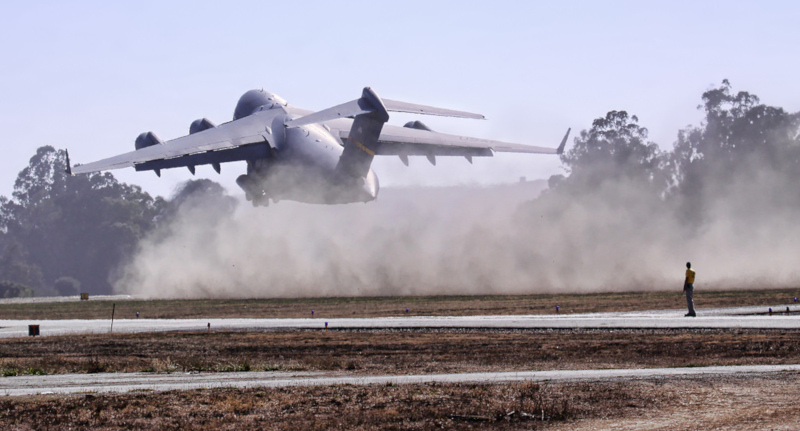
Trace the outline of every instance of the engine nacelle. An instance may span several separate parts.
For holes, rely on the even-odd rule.
[[[149,131],[150,132],[143,132],[136,138],[135,143],[135,149],[137,150],[158,144],[161,144],[162,142],[153,132]]]
[[[429,127],[422,122],[417,120],[413,121],[410,121],[405,124],[404,127],[409,128],[421,130],[432,131]]]
[[[202,118],[196,120],[192,122],[189,129],[189,133],[192,134],[216,127],[216,125],[206,118]]]

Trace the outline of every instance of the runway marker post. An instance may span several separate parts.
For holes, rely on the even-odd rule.
[[[113,327],[115,311],[115,304],[116,303],[112,304],[112,313],[111,322],[110,333],[113,333]]]

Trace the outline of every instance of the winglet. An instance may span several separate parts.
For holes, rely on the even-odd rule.
[[[65,150],[66,156],[66,167],[65,171],[68,176],[72,176],[73,175],[72,172],[70,160],[68,150]]]
[[[561,142],[556,151],[556,154],[561,155],[562,155],[566,145],[571,129],[569,127]]]

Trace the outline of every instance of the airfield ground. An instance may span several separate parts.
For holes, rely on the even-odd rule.
[[[539,384],[430,384],[197,390],[101,395],[16,397],[0,399],[0,426],[7,429],[172,428],[377,429],[488,428],[511,429],[685,429],[708,428],[739,429],[796,429],[800,374],[785,373],[744,377],[675,378]],[[622,330],[572,329],[547,330],[419,329],[409,330],[293,331],[103,334],[1,339],[0,368],[4,375],[135,371],[168,372],[172,371],[317,370],[363,374],[393,374],[495,371],[800,363],[800,330],[691,329],[687,330],[626,329]],[[407,306],[410,313],[436,315],[552,313],[556,303],[563,312],[624,311],[680,307],[680,293],[664,293],[518,297],[394,298],[227,301],[117,301],[117,313],[141,313],[149,317],[305,317],[311,306],[322,317],[404,314]],[[108,302],[3,304],[0,313],[4,318],[108,318]],[[697,300],[699,307],[784,304],[800,292],[795,290],[704,292]]]
[[[135,318],[138,311],[141,318],[166,319],[193,318],[310,318],[312,309],[316,318],[397,316],[409,315],[418,316],[518,315],[535,314],[553,314],[557,305],[561,314],[655,310],[686,307],[682,291],[679,287],[674,291],[578,294],[528,295],[398,297],[269,299],[235,299],[153,300],[131,299],[112,301],[78,301],[77,296],[71,301],[52,302],[47,300],[0,303],[0,319],[110,319],[114,302],[116,318]],[[783,304],[792,302],[794,297],[800,296],[800,288],[764,290],[696,291],[695,301],[697,308],[711,308]]]
[[[797,390],[800,379],[796,374],[739,378],[666,379],[553,384],[431,384],[305,387],[201,390],[133,393],[112,395],[38,396],[0,398],[0,422],[4,429],[37,430],[135,429],[228,430],[257,429],[307,430],[345,429],[362,430],[387,429],[541,429],[564,430],[635,429],[664,430],[727,429],[751,430],[756,429],[797,430]]]
[[[589,329],[529,330],[441,329],[416,329],[412,330],[339,330],[335,331],[307,330],[256,332],[198,332],[77,335],[0,339],[0,373],[7,375],[115,372],[262,371],[344,371],[365,374],[414,374],[577,369],[683,367],[717,365],[800,364],[800,330],[715,329],[689,330],[640,329],[606,330]]]

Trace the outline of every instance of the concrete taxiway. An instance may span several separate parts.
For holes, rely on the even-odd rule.
[[[7,377],[0,379],[0,394],[14,396],[41,394],[61,394],[181,390],[223,387],[273,387],[346,384],[353,385],[371,384],[448,383],[464,382],[479,383],[495,383],[525,381],[592,381],[614,379],[644,379],[668,377],[700,377],[773,373],[799,373],[800,365],[758,365],[682,368],[543,371],[415,375],[395,376],[389,375],[375,376],[320,372],[181,373],[158,374],[150,373],[67,374],[61,375]],[[773,315],[768,314],[769,307],[743,307],[699,310],[696,318],[683,317],[683,310],[660,310],[633,312],[582,314],[463,316],[454,317],[414,316],[368,318],[224,319],[123,319],[113,321],[113,333],[127,333],[165,331],[241,331],[311,329],[393,329],[416,328],[589,328],[612,329],[651,328],[729,328],[800,329],[800,305],[773,305]],[[111,320],[0,320],[0,337],[28,337],[28,324],[38,324],[41,336],[99,333],[109,333],[111,329]]]
[[[661,329],[716,328],[783,329],[800,329],[800,306],[792,304],[771,306],[775,312],[771,315],[767,314],[770,307],[743,307],[700,310],[695,318],[684,317],[682,310],[660,310],[636,312],[542,315],[442,316],[415,316],[360,318],[331,318],[241,319],[237,318],[215,319],[118,319],[113,322],[113,332],[127,333],[177,331],[207,331],[229,330],[241,331],[253,330],[325,329],[326,324],[329,329],[389,329],[412,328],[516,328],[521,329],[550,328]],[[74,334],[105,333],[112,331],[111,320],[43,320],[0,320],[0,337],[19,337],[28,336],[28,324],[39,324],[41,336]],[[787,306],[791,312],[786,313]]]
[[[0,379],[0,394],[7,396],[17,396],[49,394],[115,393],[203,389],[225,387],[244,388],[331,385],[408,384],[421,383],[480,383],[484,384],[535,381],[567,382],[572,381],[595,381],[629,379],[684,378],[756,375],[800,372],[800,365],[757,365],[753,366],[724,366],[677,368],[573,370],[510,372],[408,375],[359,375],[317,372],[245,372],[223,373],[171,373],[167,374],[137,373],[64,374],[58,375],[7,377]]]

